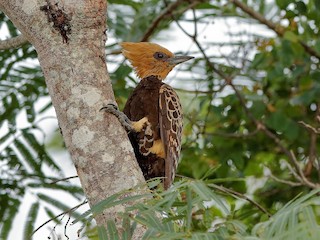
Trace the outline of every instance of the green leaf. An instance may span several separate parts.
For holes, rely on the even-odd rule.
[[[8,97],[4,98],[3,98],[2,102],[4,107],[4,111],[2,117],[0,118],[1,122],[5,119],[9,122],[10,126],[8,127],[15,129],[16,123],[16,116],[18,112],[18,109],[20,109],[20,103],[15,93],[10,93]]]
[[[45,105],[39,110],[39,114],[43,113],[48,110],[48,109],[52,107],[52,102],[51,101],[49,102]]]
[[[76,218],[80,218],[80,214],[75,211],[70,211],[70,207],[63,202],[64,201],[60,201],[57,199],[55,199],[50,196],[46,195],[47,194],[38,193],[37,195],[39,199],[40,199],[53,206],[54,207],[59,209],[63,211],[69,211],[68,213],[73,217]]]
[[[300,94],[294,97],[290,100],[290,103],[294,105],[308,105],[312,103],[312,102],[316,100],[320,93],[320,85],[316,84],[311,89],[304,91]]]
[[[150,230],[150,228],[148,229],[147,229],[143,237],[143,240],[146,240],[153,239],[151,238],[155,236],[157,232],[156,230],[151,228]]]
[[[9,131],[7,132],[9,133],[4,134],[6,135],[1,136],[0,140],[2,140],[0,142],[2,143],[6,143],[4,142],[6,141],[15,135],[13,134],[15,133],[13,133]]]
[[[121,193],[116,193],[118,194],[114,194],[104,200],[103,200],[96,204],[91,207],[91,209],[82,214],[78,217],[77,217],[75,221],[73,221],[73,224],[77,223],[79,221],[84,219],[90,215],[90,214],[94,213],[98,214],[102,212],[102,211],[108,207],[113,206],[114,202],[121,196]]]
[[[97,226],[97,227],[98,232],[99,240],[109,240],[108,235],[104,226]]]
[[[117,194],[115,194],[111,196],[106,199],[101,201],[95,205],[91,208],[93,213],[97,214],[102,212],[104,209],[119,205],[129,202],[134,202],[138,200],[144,199],[148,197],[151,197],[151,194],[144,194],[136,195],[125,197],[119,200],[117,200],[121,195],[121,193]]]
[[[287,6],[291,3],[293,2],[290,0],[276,0],[276,4],[281,8],[279,9],[286,9]]]
[[[319,189],[310,192],[310,193],[289,202],[272,217],[268,221],[257,224],[253,229],[253,233],[257,234],[258,231],[263,231],[258,234],[263,236],[263,238],[270,239],[289,239],[300,239],[304,236],[308,236],[309,239],[316,239],[316,235],[318,238],[320,231],[320,227],[318,224],[314,214],[310,212],[310,206],[315,204],[319,204],[317,195],[320,191]],[[300,213],[304,214],[305,218],[299,218]]]
[[[40,144],[36,138],[35,137],[33,133],[29,132],[29,130],[27,129],[23,129],[22,132],[22,134],[24,138],[37,154],[38,155],[37,157],[42,160],[43,163],[47,163],[50,167],[56,170],[60,170],[59,166],[58,166],[48,154],[45,149],[44,145]]]
[[[0,203],[2,207],[0,208],[1,218],[0,238],[1,239],[8,239],[9,234],[11,229],[13,225],[14,220],[18,212],[21,202],[17,199],[13,199],[9,197],[6,195],[1,195],[1,192],[0,194]],[[4,210],[3,207],[6,206]]]
[[[110,238],[111,239],[115,240],[119,240],[119,236],[117,228],[115,223],[114,220],[108,220],[107,223],[107,232]]]
[[[147,184],[149,189],[152,189],[158,186],[160,185],[158,184],[161,184],[163,178],[153,178],[149,180],[148,179]]]
[[[265,103],[261,100],[262,101],[259,100],[255,101],[254,101],[252,106],[251,109],[254,116],[259,119],[260,118],[264,115],[266,111],[266,107]]]
[[[192,195],[191,191],[189,187],[187,187],[186,192],[187,211],[186,212],[187,219],[186,220],[186,226],[187,230],[190,230],[191,229],[192,217],[192,211],[193,207],[192,202]]]
[[[56,213],[53,212],[50,208],[46,207],[44,207],[44,209],[46,213],[49,217],[53,221],[57,224],[61,224],[61,220],[60,222],[58,218],[56,218]]]
[[[88,210],[81,214],[77,217],[76,217],[74,221],[72,221],[72,224],[75,224],[79,222],[80,221],[84,221],[90,218],[91,218],[92,214],[92,212],[90,208],[89,210]]]
[[[42,188],[49,189],[63,190],[66,192],[67,192],[77,199],[80,200],[83,198],[83,191],[81,187],[77,186],[71,185],[68,183],[63,183],[61,184],[57,183],[53,184],[51,183],[47,183],[40,181],[42,182],[31,182],[27,184],[28,187],[38,189]]]
[[[201,181],[195,181],[191,182],[190,186],[194,192],[196,192],[202,199],[207,201],[214,200],[217,205],[224,213],[228,215],[229,213],[229,211],[225,205],[221,200],[219,196],[217,195]]]
[[[135,218],[135,219],[137,222],[148,227],[149,228],[153,228],[159,231],[160,231],[164,228],[163,227],[160,221],[156,216],[154,212],[146,211],[142,213],[144,214],[138,215]]]
[[[33,232],[35,223],[39,210],[39,202],[36,202],[32,204],[29,210],[29,211],[24,228],[24,239],[31,239],[31,236]]]
[[[298,138],[299,138],[300,132],[300,126],[296,123],[293,121],[289,120],[287,123],[285,130],[284,128],[284,133],[287,138],[292,141]]]
[[[134,231],[136,227],[136,223],[134,223],[131,227],[130,218],[128,216],[124,215],[122,225],[122,239],[124,240],[128,240],[132,239],[132,236]]]
[[[27,115],[27,120],[31,123],[33,123],[35,119],[36,115],[36,113],[34,109],[34,106],[32,102],[26,102],[25,105],[25,107]]]
[[[286,39],[290,41],[295,43],[299,41],[299,36],[294,33],[290,31],[286,31],[284,34],[284,39]]]
[[[208,170],[201,179],[203,180],[207,178],[215,172],[222,166],[220,165],[218,165],[209,169]]]
[[[296,8],[299,12],[299,14],[304,15],[302,14],[306,14],[307,10],[307,6],[306,5],[303,1],[299,1],[295,3],[296,7]]]
[[[18,167],[21,171],[21,172],[25,170],[25,169],[15,152],[11,147],[7,147],[6,149],[5,147],[6,157],[9,159],[8,166],[12,168],[16,168]]]
[[[56,171],[61,171],[61,169],[56,163],[50,156],[45,150],[42,156],[42,160],[44,164],[45,163],[50,167],[53,169],[58,170]],[[44,146],[43,147],[44,149]]]
[[[120,65],[118,69],[112,74],[114,74],[114,78],[116,78],[113,80],[118,79],[123,79],[127,76],[132,72],[132,68],[126,65],[122,64],[123,65]]]
[[[320,10],[320,0],[313,0],[317,10]]]
[[[35,157],[34,157],[26,146],[26,145],[21,142],[20,140],[16,139],[14,141],[15,148],[16,147],[19,152],[23,157],[23,158],[26,162],[37,174],[42,175],[43,175],[42,171],[41,170],[41,163],[37,162]]]
[[[282,113],[278,111],[270,114],[270,116],[266,119],[266,123],[268,127],[280,132],[284,131],[287,127],[288,122],[288,118]]]
[[[260,52],[255,55],[250,67],[253,69],[259,68],[263,68],[267,63],[268,65],[269,58],[267,54],[267,53],[262,52],[262,53]]]
[[[119,192],[118,194],[114,194],[107,198],[108,199],[103,200],[96,204],[91,207],[93,213],[100,213],[106,208],[110,206],[114,206],[113,205],[117,198],[121,196],[121,195]]]
[[[219,6],[211,4],[212,3],[199,3],[201,4],[197,4],[195,8],[198,9],[202,9],[200,10],[205,9],[214,9],[219,10],[220,8]]]

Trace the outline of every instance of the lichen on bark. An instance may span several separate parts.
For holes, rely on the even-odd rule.
[[[0,0],[0,8],[11,20],[27,39],[36,48],[39,60],[56,113],[65,143],[76,168],[85,193],[91,206],[116,193],[144,182],[143,176],[135,159],[133,151],[125,131],[114,116],[99,111],[107,102],[114,101],[112,86],[107,71],[105,59],[106,0],[87,1],[83,0],[71,1],[58,1],[50,0],[46,1]],[[48,20],[47,12],[39,7],[50,4],[55,6],[56,2],[63,13],[64,19],[68,19],[71,31],[64,33]],[[118,213],[125,205],[112,208],[95,217],[98,225],[105,225],[108,219],[118,219]],[[143,235],[144,229],[139,226],[133,238],[138,240]],[[60,40],[62,35],[64,41]]]

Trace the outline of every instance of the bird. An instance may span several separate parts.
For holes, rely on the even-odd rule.
[[[193,58],[192,56],[177,56],[165,48],[155,43],[145,42],[123,42],[119,44],[122,48],[122,54],[128,59],[140,81],[129,97],[122,112],[118,110],[117,106],[111,103],[102,108],[106,111],[115,115],[127,131],[139,165],[146,180],[152,179],[158,177],[162,179],[164,189],[168,189],[173,183],[180,156],[183,124],[183,116],[181,103],[177,94],[172,87],[163,82],[172,69],[177,65]]]

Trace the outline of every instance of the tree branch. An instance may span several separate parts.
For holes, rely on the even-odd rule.
[[[47,224],[54,220],[55,220],[61,216],[65,215],[74,211],[85,204],[89,202],[86,200],[81,203],[70,209],[59,214],[54,217],[49,219],[49,220],[46,221],[38,227],[32,232],[32,236],[33,235],[39,230]]]
[[[24,35],[19,35],[19,36],[11,38],[11,39],[4,40],[0,40],[0,50],[4,50],[13,48],[17,48],[24,44],[28,43],[28,41],[25,37]]]
[[[234,76],[228,76],[219,69],[211,62],[206,53],[199,42],[197,38],[196,31],[196,27],[193,35],[189,34],[179,23],[173,14],[172,17],[176,22],[178,26],[186,35],[192,39],[202,54],[207,64],[212,70],[215,73],[224,80],[226,84],[232,88],[240,102],[240,104],[248,118],[255,124],[258,129],[266,134],[266,136],[273,140],[274,142],[288,158],[290,162],[299,176],[298,180],[306,186],[312,188],[319,188],[320,186],[319,184],[316,184],[309,181],[304,174],[293,152],[287,148],[285,146],[281,141],[279,137],[268,129],[263,122],[257,120],[246,105],[246,101],[240,91],[236,87],[233,83]],[[242,6],[244,5],[236,0],[230,0],[237,2]],[[257,16],[253,15],[260,19],[260,17],[257,13]],[[267,25],[273,26],[271,22]],[[252,14],[256,13],[252,9]],[[249,11],[246,7],[245,9]]]
[[[298,123],[302,125],[309,133],[310,135],[310,139],[309,156],[308,161],[305,167],[304,172],[305,176],[309,176],[311,173],[313,167],[315,164],[317,169],[318,175],[319,180],[320,178],[320,169],[319,160],[317,160],[317,139],[320,132],[319,128],[313,127],[312,125],[308,124],[303,121],[299,121]],[[316,115],[315,120],[319,120],[318,119],[320,108],[318,108],[317,111]]]
[[[234,196],[238,197],[247,201],[264,213],[268,215],[268,217],[272,217],[272,214],[270,213],[263,207],[258,203],[255,201],[251,199],[245,195],[241,193],[235,191],[231,189],[225,188],[225,187],[214,184],[210,184],[208,185],[220,191],[221,192],[233,195]]]
[[[49,183],[53,185],[59,182],[63,182],[61,181],[65,182],[63,181],[69,181],[67,180],[78,178],[78,176],[72,176],[68,177],[60,179],[55,180]]]
[[[142,38],[141,37],[141,42],[143,42],[148,41],[148,40],[153,33],[157,28],[161,21],[169,16],[175,9],[179,7],[181,3],[185,2],[185,0],[179,0],[177,1],[172,3],[164,9],[160,15],[156,17],[147,30],[144,34]]]
[[[190,4],[188,5],[180,11],[179,10],[179,14],[182,14],[191,8],[195,7],[197,5],[202,2],[204,2],[207,0],[179,0],[177,1],[172,3],[167,6],[153,21],[145,32],[140,41],[141,42],[145,42],[149,41],[150,38],[161,22],[166,19],[171,18],[172,15],[174,11],[180,7],[182,6],[180,5],[186,2]],[[121,50],[114,50],[106,54],[107,56],[112,55],[116,55],[121,54]]]
[[[198,4],[202,2],[205,2],[205,0],[177,0],[177,1],[170,4],[162,11],[160,15],[156,17],[147,30],[144,34],[140,41],[143,42],[148,41],[151,36],[157,28],[160,23],[165,19],[169,18],[173,15],[173,11],[174,11],[181,6],[181,4],[185,3],[185,2],[189,3],[189,5],[181,11],[180,10],[179,14],[182,14],[191,8],[195,7]]]
[[[309,124],[308,124],[303,121],[302,121],[297,122],[300,124],[306,129],[310,132],[311,132],[317,135],[320,134],[320,130],[318,129],[317,129]]]
[[[107,103],[115,101],[111,83],[107,71],[105,58],[106,0],[53,1],[53,0],[41,1],[41,7],[38,1],[18,1],[0,0],[0,8],[10,19],[20,31],[33,45],[37,51],[39,60],[59,123],[65,143],[75,166],[85,194],[91,206],[116,193],[124,191],[146,183],[137,162],[126,132],[122,127],[116,117],[99,111]],[[102,213],[95,216],[97,225],[106,227],[109,219],[121,224],[119,213],[126,207],[135,203],[131,202],[106,209]],[[146,229],[139,224],[133,234],[133,239],[141,239]],[[145,188],[129,194],[135,195],[145,191]],[[121,232],[121,226],[117,229]]]
[[[255,11],[244,3],[238,0],[231,0],[229,1],[235,5],[235,6],[239,8],[244,12],[246,13],[254,19],[265,25],[270,29],[274,31],[279,37],[283,37],[284,34],[286,30],[281,26],[276,24],[269,20],[259,13]],[[318,53],[311,47],[306,43],[300,40],[299,39],[299,43],[309,55],[313,56],[319,59],[320,61],[320,54]]]
[[[272,179],[277,182],[288,185],[292,187],[295,187],[302,186],[302,183],[300,182],[294,182],[282,179],[279,178],[275,176],[271,173],[269,175],[271,179]]]
[[[254,131],[246,133],[226,133],[222,132],[206,133],[206,134],[210,136],[210,135],[215,136],[219,136],[229,138],[238,138],[243,139],[252,137],[256,135],[260,130],[257,127]]]

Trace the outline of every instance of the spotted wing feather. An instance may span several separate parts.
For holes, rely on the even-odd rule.
[[[159,94],[159,113],[160,135],[165,147],[166,156],[165,159],[165,171],[164,188],[167,189],[172,183],[174,179],[179,160],[181,149],[181,143],[183,123],[183,117],[181,104],[178,96],[176,92],[167,84],[163,84],[160,89]]]

